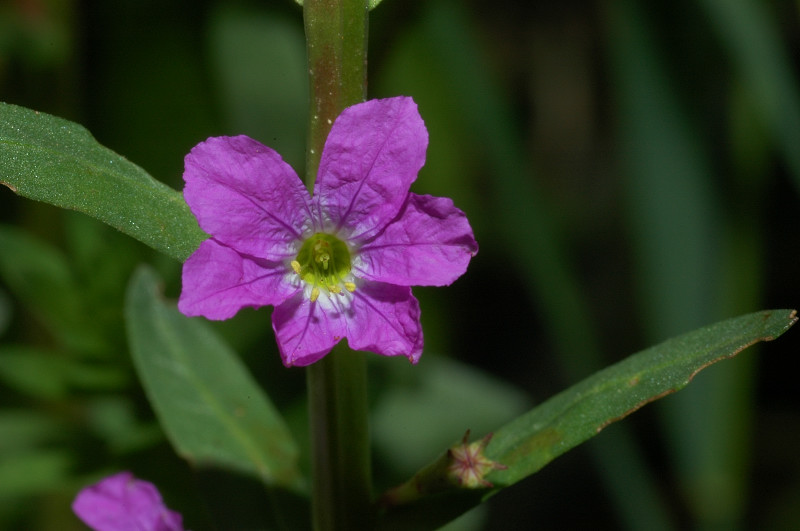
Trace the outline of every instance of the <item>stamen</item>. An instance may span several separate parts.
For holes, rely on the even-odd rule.
[[[316,233],[304,242],[295,259],[290,262],[291,269],[311,288],[308,296],[312,302],[318,299],[323,291],[325,295],[334,294],[340,295],[346,290],[353,293],[356,285],[352,282],[346,282],[345,279],[349,274],[351,266],[349,249],[343,241],[332,235],[323,233]]]

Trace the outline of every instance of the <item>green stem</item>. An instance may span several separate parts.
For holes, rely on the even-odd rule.
[[[334,120],[344,108],[366,100],[367,22],[367,0],[305,0],[304,5],[304,16],[310,84],[310,107],[309,142],[306,161],[306,184],[311,189],[314,183],[324,142]]]
[[[367,530],[373,528],[373,511],[371,503],[371,482],[369,437],[367,421],[366,386],[366,367],[363,353],[350,351],[347,347],[338,346],[329,355],[308,368],[307,376],[311,429],[313,482],[312,487],[312,516],[315,530],[319,531],[360,529]]]
[[[366,367],[364,355],[340,345],[324,358],[307,369],[307,377],[312,454],[312,517],[316,531],[369,529],[374,526],[371,492],[370,448],[367,415]],[[344,108],[365,100],[366,91],[367,0],[304,0],[304,13],[310,84],[310,112],[309,135],[306,165],[306,185],[313,188],[324,143],[333,122]]]

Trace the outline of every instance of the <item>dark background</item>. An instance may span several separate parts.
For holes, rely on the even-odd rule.
[[[369,97],[413,95],[430,132],[428,159],[413,190],[450,197],[468,214],[481,248],[468,273],[450,288],[414,290],[422,304],[427,352],[414,369],[400,360],[373,359],[371,368],[376,484],[381,489],[402,481],[469,429],[484,434],[597,369],[670,336],[753,310],[800,306],[798,204],[800,185],[800,92],[798,82],[800,5],[788,0],[701,0],[513,1],[385,0],[370,16]],[[175,456],[159,429],[131,367],[124,334],[122,299],[129,274],[141,261],[157,266],[171,298],[179,294],[180,265],[91,219],[20,198],[0,189],[1,228],[24,242],[23,251],[0,250],[0,529],[82,529],[68,507],[80,486],[123,468],[156,483],[191,530],[244,527],[244,514],[263,511],[261,500],[246,484],[212,492],[209,481]],[[0,4],[0,99],[83,123],[99,141],[179,189],[185,153],[208,136],[246,133],[274,148],[302,175],[307,96],[301,9],[290,1],[11,0]],[[453,529],[797,529],[800,525],[800,397],[797,381],[798,331],[791,331],[777,342],[759,346],[700,375],[687,390],[642,410],[461,520]],[[281,367],[269,324],[268,308],[215,325],[240,354],[304,440],[304,373]]]

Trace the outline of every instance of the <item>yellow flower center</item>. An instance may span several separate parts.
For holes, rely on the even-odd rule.
[[[305,241],[295,259],[291,262],[291,266],[297,275],[305,282],[311,286],[310,301],[316,301],[323,289],[327,293],[341,294],[343,288],[351,293],[357,288],[350,278],[351,258],[347,245],[339,239],[331,235],[323,233],[316,233]]]

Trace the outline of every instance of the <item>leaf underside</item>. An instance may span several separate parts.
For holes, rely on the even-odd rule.
[[[295,490],[301,490],[303,483],[297,464],[299,451],[283,419],[234,352],[213,331],[202,319],[184,317],[173,305],[162,300],[158,291],[158,279],[150,269],[139,268],[129,284],[125,310],[129,343],[135,366],[149,399],[167,435],[176,451],[193,464],[238,470],[260,479],[265,483]]]
[[[486,457],[507,466],[506,470],[496,470],[486,477],[494,487],[480,490],[454,490],[420,499],[409,505],[390,508],[384,516],[381,529],[435,529],[490,497],[497,492],[535,473],[558,456],[596,435],[608,425],[621,419],[648,403],[668,395],[686,386],[698,372],[718,361],[732,357],[756,342],[774,340],[797,321],[795,310],[767,310],[726,320],[663,342],[596,373],[579,383],[556,395],[517,419],[496,430],[485,452]]]

